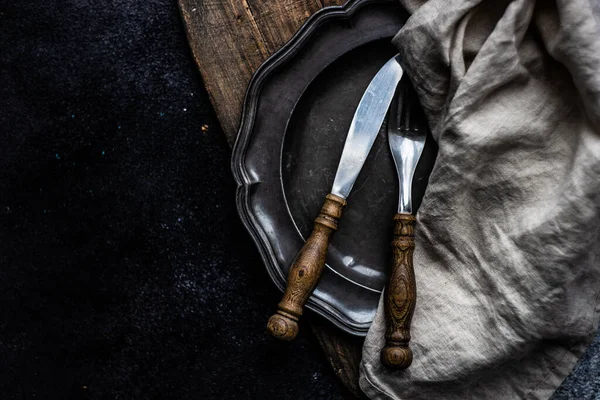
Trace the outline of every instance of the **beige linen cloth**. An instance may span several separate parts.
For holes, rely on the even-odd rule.
[[[418,295],[412,326],[413,364],[407,371],[390,371],[380,364],[379,353],[384,341],[384,317],[381,303],[364,345],[360,384],[364,392],[373,399],[547,399],[565,378],[590,341],[599,323],[600,253],[600,23],[598,0],[432,0],[428,1],[406,0],[402,2],[412,15],[394,40],[404,62],[405,71],[415,85],[440,151],[417,218],[414,260]]]

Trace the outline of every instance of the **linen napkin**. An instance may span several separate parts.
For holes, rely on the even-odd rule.
[[[402,57],[405,71],[415,86],[440,151],[417,217],[414,260],[418,298],[411,331],[414,360],[409,370],[397,371],[387,370],[379,361],[385,326],[382,302],[366,339],[361,366],[360,388],[372,399],[545,399],[551,396],[588,345],[598,325],[600,313],[600,16],[598,0],[486,0],[403,0],[403,4],[413,14],[394,39]]]

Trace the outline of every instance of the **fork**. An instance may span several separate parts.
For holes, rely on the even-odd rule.
[[[414,227],[416,219],[412,212],[411,190],[414,173],[425,144],[427,129],[427,125],[424,115],[418,106],[418,99],[410,83],[405,81],[398,89],[390,108],[387,130],[389,143],[399,178],[399,195],[398,212],[393,216],[394,224],[392,246],[392,260],[389,278],[386,285],[384,295],[384,310],[386,322],[385,346],[381,351],[381,360],[384,365],[398,369],[405,369],[412,363],[413,355],[408,345],[411,338],[410,326],[416,303],[416,285],[413,265],[414,239]]]

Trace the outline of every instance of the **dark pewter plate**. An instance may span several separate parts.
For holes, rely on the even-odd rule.
[[[326,194],[330,191],[346,136],[355,110],[365,89],[378,70],[397,52],[390,42],[408,16],[395,0],[352,0],[344,6],[325,8],[311,17],[289,43],[265,62],[254,75],[247,92],[240,129],[233,153],[232,168],[238,185],[237,204],[241,218],[257,245],[271,278],[282,291],[285,287],[287,272],[297,253],[310,233]],[[350,334],[365,335],[374,316],[382,289],[385,285],[393,216],[396,212],[398,196],[398,183],[386,136],[384,124],[350,196],[337,232],[329,247],[326,270],[307,306]],[[413,197],[418,208],[436,152],[434,141],[430,137],[414,180]]]

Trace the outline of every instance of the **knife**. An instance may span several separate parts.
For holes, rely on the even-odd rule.
[[[298,332],[298,319],[302,315],[304,306],[317,284],[323,272],[329,240],[338,227],[338,222],[347,203],[346,200],[373,145],[403,73],[399,60],[399,55],[395,55],[381,68],[372,80],[363,95],[353,117],[338,166],[331,193],[327,195],[319,215],[315,221],[312,233],[297,255],[288,273],[286,288],[276,313],[271,316],[267,324],[267,332],[278,339],[289,341],[294,339]]]
[[[399,369],[407,368],[412,362],[412,352],[408,345],[410,338],[410,326],[416,302],[416,287],[413,263],[415,217],[412,214],[412,205],[411,192],[414,173],[425,144],[427,129],[427,124],[421,109],[414,106],[419,103],[416,94],[410,83],[401,84],[390,108],[387,130],[389,143],[399,179],[399,198],[398,213],[393,217],[394,223],[392,246],[392,262],[391,269],[384,293],[384,311],[386,319],[386,343],[380,354],[382,363],[389,367]]]

